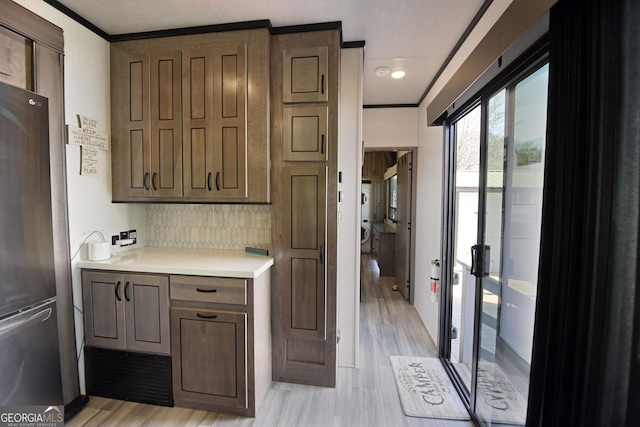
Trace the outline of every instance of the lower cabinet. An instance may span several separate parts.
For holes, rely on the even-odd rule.
[[[169,323],[169,277],[165,275],[94,271],[83,270],[82,274],[85,338],[87,346],[161,354],[170,354]]]
[[[380,276],[395,276],[395,232],[389,230],[387,226],[383,224],[373,224],[372,229],[372,250],[380,269]]]
[[[229,408],[247,409],[247,361],[246,352],[247,330],[247,314],[207,309],[187,308],[171,308],[171,323],[173,366],[174,398],[207,405],[222,406]]]
[[[169,406],[179,406],[249,416],[255,416],[272,382],[271,303],[271,271],[267,270],[254,279],[179,275],[172,275],[83,270],[84,327],[86,340],[85,367],[88,394],[126,400]]]

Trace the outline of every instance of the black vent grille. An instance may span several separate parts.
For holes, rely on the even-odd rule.
[[[91,395],[165,406],[173,406],[171,357],[157,355],[110,350],[85,346],[85,368],[87,393]]]

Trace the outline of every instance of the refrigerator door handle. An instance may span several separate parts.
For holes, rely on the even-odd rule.
[[[51,316],[52,310],[51,308],[47,308],[29,316],[29,313],[17,315],[0,321],[0,341],[4,340],[38,323],[47,321]]]

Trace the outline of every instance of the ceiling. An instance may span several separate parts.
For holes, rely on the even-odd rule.
[[[341,21],[343,42],[365,41],[364,80],[364,105],[416,105],[482,6],[485,0],[272,0],[60,0],[58,2],[110,35],[122,34],[269,19],[273,27]],[[404,78],[376,77],[375,68],[386,66],[390,71],[403,70],[406,74]]]

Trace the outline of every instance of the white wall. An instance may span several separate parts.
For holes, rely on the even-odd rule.
[[[426,113],[420,108],[419,120],[418,145],[418,168],[416,181],[418,190],[415,225],[416,229],[415,288],[415,297],[414,304],[430,335],[437,346],[439,337],[439,294],[435,302],[431,300],[430,285],[431,259],[441,259],[442,219],[442,209],[443,133],[441,127],[426,127]]]
[[[359,318],[360,278],[360,192],[362,154],[362,120],[363,48],[351,48],[341,50],[339,145],[339,159],[338,170],[342,172],[342,182],[337,185],[344,198],[339,203],[338,249],[338,277],[337,302],[338,320],[337,325],[341,338],[338,348],[338,366],[358,367]]]
[[[363,137],[366,149],[388,148],[401,147],[415,147],[418,143],[418,108],[373,108],[373,109],[363,109]]]
[[[110,130],[110,62],[109,43],[40,0],[14,0],[14,1],[63,29],[65,45],[64,73],[65,77],[65,123],[77,125],[76,114],[84,114],[99,120],[101,130],[106,132]],[[96,177],[80,176],[80,147],[67,145],[66,149],[69,222],[71,249],[71,257],[75,254],[84,239],[94,230],[100,230],[108,240],[110,235],[126,230],[136,229],[138,233],[138,246],[145,244],[146,234],[146,219],[144,205],[111,204],[111,159],[110,152],[99,152],[100,175]],[[72,283],[74,294],[74,303],[80,309],[82,308],[80,271],[75,265],[79,258],[86,258],[86,248],[84,247],[72,261]],[[76,336],[79,349],[82,342],[82,316],[76,309]],[[84,393],[84,369],[81,356],[79,369],[81,384],[81,392]],[[94,234],[87,241],[100,240]]]

